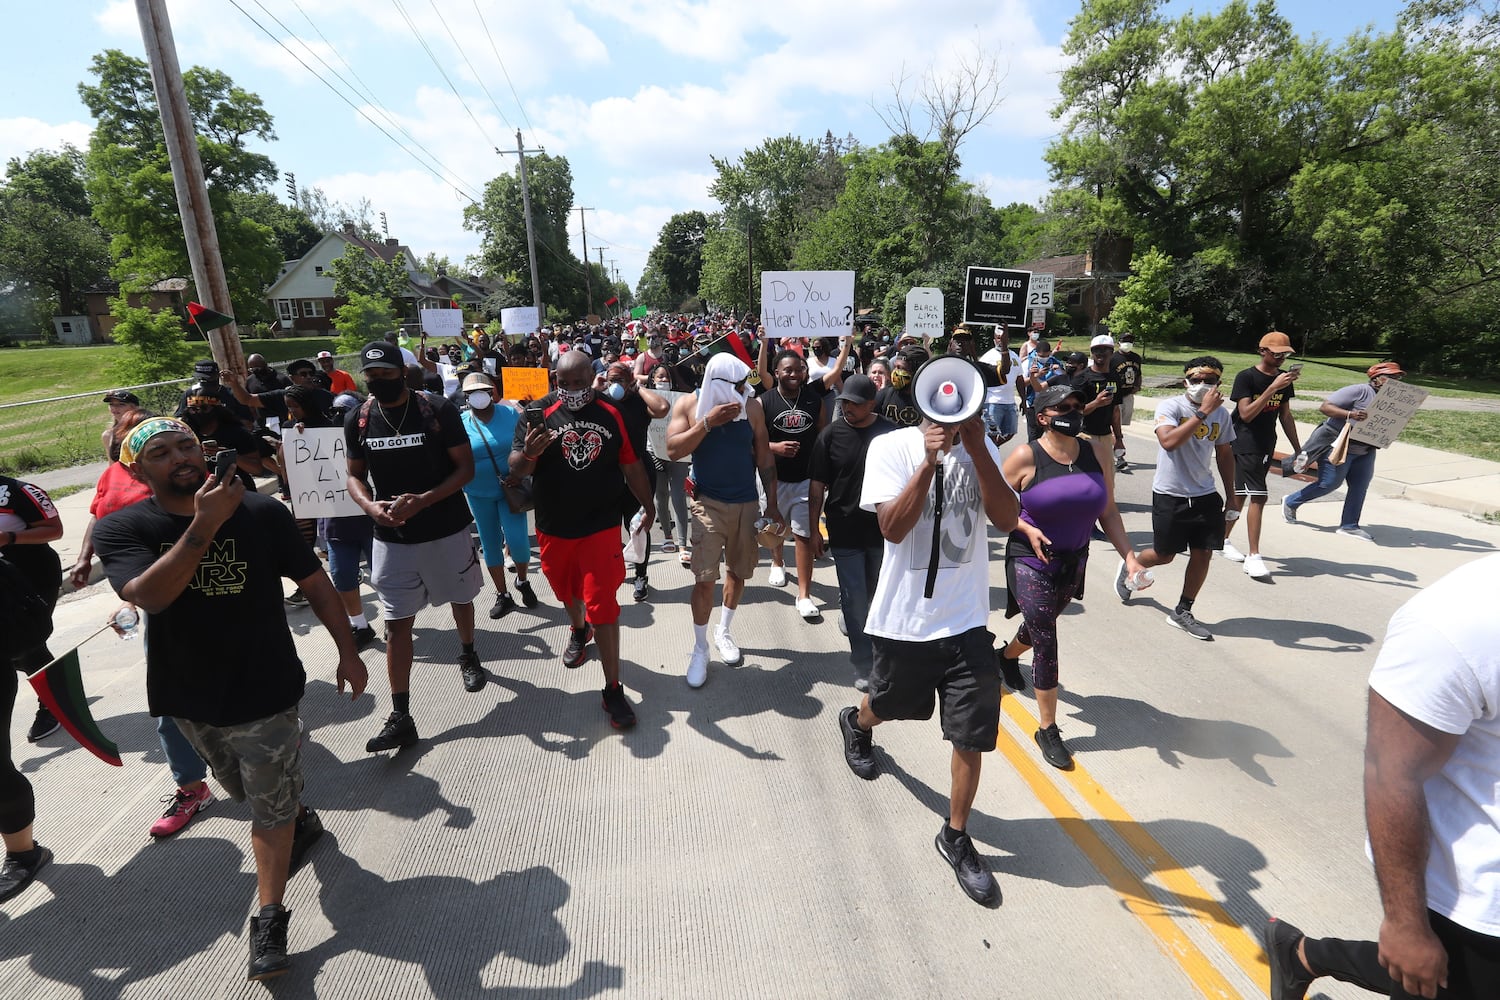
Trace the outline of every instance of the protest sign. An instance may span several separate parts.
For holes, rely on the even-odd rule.
[[[539,399],[550,392],[548,371],[542,368],[520,367],[501,367],[502,398],[510,400]]]
[[[963,319],[967,323],[998,325],[1002,324],[1021,325],[1026,321],[1027,294],[1032,272],[968,266],[966,276]]]
[[[1427,390],[1396,379],[1388,379],[1378,391],[1365,421],[1353,422],[1349,440],[1384,448],[1393,443],[1429,394]]]
[[[348,493],[346,483],[346,455],[344,435],[341,427],[290,429],[283,434],[282,448],[293,512],[298,519],[360,515],[364,512]]]
[[[941,336],[944,332],[943,309],[943,297],[941,289],[930,287],[914,287],[907,292],[904,334],[921,338]]]
[[[693,394],[668,390],[652,390],[669,401],[669,409],[666,416],[653,419],[648,427],[648,443],[653,454],[663,461],[667,460],[666,440],[668,427],[671,419],[672,410],[678,398]]]
[[[445,339],[455,336],[461,336],[463,332],[463,312],[458,309],[420,309],[419,316],[422,331],[432,338]]]
[[[501,323],[503,331],[510,335],[525,335],[535,332],[539,329],[538,320],[538,313],[535,306],[505,308],[501,310]]]
[[[762,275],[762,303],[761,320],[768,339],[787,337],[838,337],[851,333],[854,315],[854,271],[764,271]]]

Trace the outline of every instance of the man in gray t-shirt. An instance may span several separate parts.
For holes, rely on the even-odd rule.
[[[1186,393],[1159,403],[1154,430],[1160,445],[1153,487],[1153,546],[1139,553],[1139,563],[1146,568],[1171,563],[1179,552],[1190,552],[1179,603],[1166,617],[1169,624],[1201,640],[1212,640],[1212,634],[1192,615],[1193,604],[1206,578],[1213,552],[1222,549],[1225,540],[1224,501],[1214,484],[1215,464],[1227,494],[1234,480],[1234,459],[1231,445],[1235,437],[1231,416],[1220,392],[1223,364],[1211,356],[1201,356],[1185,363]],[[1124,603],[1148,581],[1129,580],[1123,559],[1117,569],[1114,589]]]

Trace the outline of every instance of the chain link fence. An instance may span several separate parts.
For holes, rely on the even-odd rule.
[[[101,435],[108,425],[108,414],[102,402],[106,388],[91,392],[18,403],[0,404],[0,474],[17,475],[98,461],[106,458],[101,445]],[[135,394],[147,412],[166,414],[174,412],[181,394],[192,382],[191,377],[177,380],[116,388]],[[357,354],[335,356],[335,366],[351,372],[349,365],[357,360]],[[284,372],[285,364],[272,366]]]

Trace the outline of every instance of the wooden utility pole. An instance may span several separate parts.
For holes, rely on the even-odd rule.
[[[525,150],[521,131],[517,129],[516,136],[520,178],[523,196],[523,202],[533,297],[533,304],[537,311],[539,325],[546,325],[545,314],[540,294],[539,274],[535,249],[535,240],[527,171],[525,157],[527,153],[545,153],[544,148]],[[510,152],[497,149],[496,154],[505,155]]]
[[[183,82],[165,0],[136,0],[138,16],[163,128],[186,245],[199,301],[210,308],[229,316],[231,305],[215,224]],[[236,325],[232,323],[206,333],[215,361],[224,369],[244,373],[245,365]]]
[[[587,304],[587,314],[593,314],[592,303],[591,272],[588,263],[588,253],[585,212],[595,209],[579,206],[579,210],[582,230],[582,242]]]

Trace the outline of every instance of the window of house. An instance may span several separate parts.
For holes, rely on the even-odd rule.
[[[296,305],[294,300],[283,300],[277,300],[278,315],[281,320],[292,320],[296,318]]]
[[[315,274],[321,276],[325,269],[321,266],[315,266]]]
[[[63,333],[72,333],[72,324],[68,321],[62,321],[60,325],[61,331]]]
[[[324,310],[324,304],[322,300],[302,300],[302,312],[305,317],[322,317],[325,315]]]
[[[1076,287],[1069,290],[1067,297],[1067,305],[1081,305],[1083,300],[1083,292],[1081,287]]]

